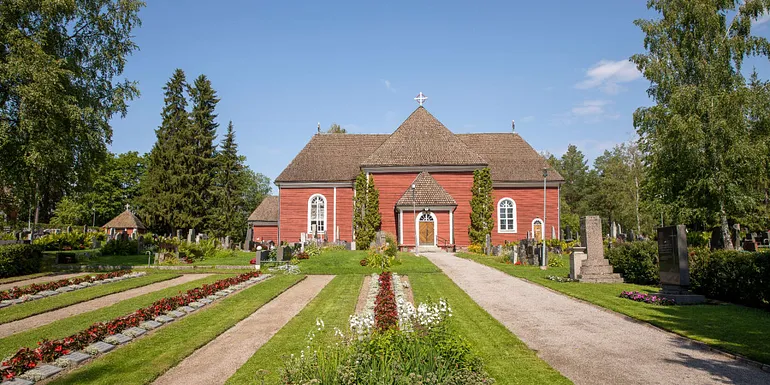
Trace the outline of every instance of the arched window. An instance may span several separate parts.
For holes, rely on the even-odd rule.
[[[308,202],[308,233],[313,235],[314,229],[318,233],[325,233],[326,215],[326,199],[323,195],[317,194],[312,196],[311,196]]]
[[[510,198],[503,198],[498,203],[498,233],[517,233],[516,205],[515,202]]]

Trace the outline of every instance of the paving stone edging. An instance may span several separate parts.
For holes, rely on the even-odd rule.
[[[676,337],[685,339],[689,343],[736,360],[751,366],[756,367],[763,371],[770,373],[770,365],[762,363],[738,354],[729,352],[712,346],[705,343],[663,328],[642,320],[637,319],[582,299],[556,290],[522,277],[518,277],[502,272],[512,277],[520,279],[526,282],[546,289],[554,293],[565,296],[591,306],[597,309],[614,315],[624,319],[665,333]],[[679,305],[683,307],[688,305]],[[479,262],[469,260],[476,263]]]
[[[15,299],[0,301],[0,309],[13,305],[29,302],[40,299],[54,296],[63,293],[75,291],[81,289],[124,280],[128,279],[141,277],[148,274],[145,272],[131,272],[118,277],[104,279],[92,282],[83,282],[79,284],[72,284],[67,286],[63,286],[55,290],[45,290],[32,294],[27,294]],[[25,297],[28,299],[21,299]]]
[[[133,327],[116,334],[105,337],[103,341],[98,341],[86,347],[81,351],[75,351],[60,357],[53,363],[42,363],[37,367],[20,375],[12,381],[2,382],[2,385],[31,385],[43,380],[49,380],[67,370],[71,370],[86,364],[92,359],[109,352],[120,346],[139,338],[165,325],[194,312],[199,309],[213,303],[217,302],[231,294],[240,292],[252,286],[265,281],[274,276],[269,274],[263,274],[219,291],[214,294],[171,311],[152,320],[141,323],[139,327]]]

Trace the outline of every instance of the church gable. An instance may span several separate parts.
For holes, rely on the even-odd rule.
[[[416,178],[413,183],[415,187],[414,194],[411,188],[407,188],[405,192],[397,202],[395,207],[409,207],[418,206],[422,207],[435,206],[456,206],[457,202],[428,172],[422,171]]]
[[[460,140],[448,129],[424,108],[420,106],[411,114],[387,140],[362,163],[362,167],[425,166],[483,166],[487,164],[485,160]]]

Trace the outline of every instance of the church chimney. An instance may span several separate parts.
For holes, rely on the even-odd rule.
[[[515,134],[515,120],[512,120],[511,124],[512,126],[512,130]]]

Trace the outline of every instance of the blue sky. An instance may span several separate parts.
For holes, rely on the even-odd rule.
[[[175,68],[183,68],[190,82],[200,74],[208,75],[221,100],[217,108],[221,133],[232,119],[241,151],[251,168],[274,179],[316,132],[317,121],[325,129],[334,121],[353,133],[391,133],[418,105],[413,99],[420,91],[429,97],[424,106],[454,133],[509,132],[512,119],[516,120],[516,129],[535,149],[560,155],[573,142],[591,159],[617,143],[633,139],[632,111],[651,102],[645,94],[648,83],[626,59],[633,54],[643,52],[643,36],[632,20],[655,17],[641,0],[563,1],[537,2],[507,1],[451,1],[323,2],[223,0],[218,2],[190,0],[184,2],[152,1],[140,13],[144,25],[135,30],[135,40],[141,49],[129,57],[124,77],[138,81],[142,95],[131,103],[126,119],[115,118],[112,152],[149,151],[154,143],[163,103],[163,86]],[[768,36],[767,25],[761,24],[755,33]]]

